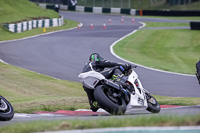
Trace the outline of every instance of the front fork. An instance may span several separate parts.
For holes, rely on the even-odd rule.
[[[118,93],[114,93],[112,94],[114,98],[115,97],[122,97],[126,102],[127,104],[130,100],[130,97],[128,93],[129,93],[127,90],[123,89],[123,87],[122,86],[118,84],[113,82],[106,79],[102,80],[104,82],[101,82],[107,86],[109,86],[117,91],[120,91]]]

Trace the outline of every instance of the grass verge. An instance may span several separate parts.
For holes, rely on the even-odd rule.
[[[182,16],[176,17],[162,16],[135,16],[137,19],[137,17],[140,18],[140,17],[145,18],[154,18],[163,19],[167,19],[180,20],[190,20],[193,21],[191,20],[196,21],[196,20],[200,21],[200,17],[180,17]]]
[[[198,60],[200,56],[200,31],[196,30],[197,31],[185,29],[174,29],[170,30],[166,29],[167,30],[147,29],[142,29],[131,35],[126,38],[115,45],[114,48],[115,53],[122,57],[123,58],[136,63],[144,65],[150,67],[163,70],[182,73],[190,74],[194,75],[195,71],[195,64]],[[155,24],[147,23],[149,24],[147,25],[157,25]],[[159,24],[162,25],[163,27],[163,24]]]
[[[33,112],[41,110],[46,111],[54,111],[63,109],[72,110],[79,108],[88,108],[88,105],[87,98],[84,91],[83,92],[82,86],[80,83],[62,80],[59,80],[43,75],[20,68],[0,63],[0,82],[1,80],[0,89],[0,94],[5,97],[8,101],[10,101],[13,106],[15,110],[15,112],[33,113]]]
[[[189,23],[169,23],[161,22],[163,23],[157,22],[145,22],[146,26],[144,27],[168,27],[181,26],[189,26]]]
[[[165,116],[154,115],[150,116],[145,116],[131,117],[129,116],[121,118],[117,118],[101,119],[97,119],[87,120],[87,122],[84,121],[86,120],[69,120],[49,121],[38,121],[22,123],[16,123],[18,124],[8,126],[0,127],[1,133],[8,133],[6,132],[13,133],[23,133],[36,132],[53,131],[64,130],[83,129],[100,128],[121,127],[127,127],[148,126],[195,126],[200,125],[200,115],[176,116]]]
[[[8,23],[25,20],[31,20],[33,18],[37,17],[41,17],[58,18],[59,16],[60,15],[56,12],[52,10],[50,10],[44,9],[36,5],[36,4],[26,0],[19,0],[15,1],[11,0],[1,0],[0,3],[0,24],[7,23]]]
[[[189,97],[172,97],[164,96],[154,95],[154,96],[158,101],[160,105],[176,105],[185,106],[200,105],[200,101],[199,103],[200,98],[193,97],[195,98]]]

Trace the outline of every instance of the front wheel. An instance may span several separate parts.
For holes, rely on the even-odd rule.
[[[159,113],[160,111],[160,106],[156,99],[152,96],[149,94],[147,94],[147,101],[148,105],[147,110],[152,113]]]
[[[94,96],[101,108],[105,109],[105,110],[111,114],[116,115],[121,115],[125,113],[126,109],[126,104],[124,99],[115,95],[116,94],[114,89],[107,86],[101,85],[100,85],[96,87],[94,91]]]
[[[14,115],[14,110],[12,106],[4,97],[0,96],[0,120],[3,121],[8,121],[12,119]]]

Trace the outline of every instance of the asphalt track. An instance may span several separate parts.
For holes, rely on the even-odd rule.
[[[64,17],[64,18],[78,21],[83,23],[83,27],[79,29],[68,30],[26,39],[16,41],[0,42],[0,59],[9,64],[20,67],[43,74],[44,74],[60,79],[75,81],[79,82],[77,75],[81,72],[83,67],[88,60],[90,54],[94,52],[98,52],[106,59],[117,62],[124,62],[111,54],[110,49],[110,45],[119,39],[135,30],[139,29],[143,25],[138,22],[156,22],[187,23],[190,21],[184,20],[175,20],[144,18],[135,18],[135,23],[131,22],[132,18],[127,16],[123,16],[124,22],[125,23],[121,23],[122,16],[118,15],[92,14],[88,13],[62,12],[61,13]],[[139,76],[143,84],[143,86],[153,94],[166,96],[181,97],[200,97],[200,85],[198,85],[196,77],[191,75],[182,75],[152,70],[144,67],[139,66],[139,67],[135,69]],[[102,27],[105,22],[107,26],[106,29]],[[90,29],[91,22],[94,26],[93,29]],[[109,23],[109,19],[113,20]],[[183,27],[187,29],[189,27]]]

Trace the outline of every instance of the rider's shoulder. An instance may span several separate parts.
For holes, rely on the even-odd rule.
[[[86,62],[85,65],[85,66],[89,65],[90,62]]]

